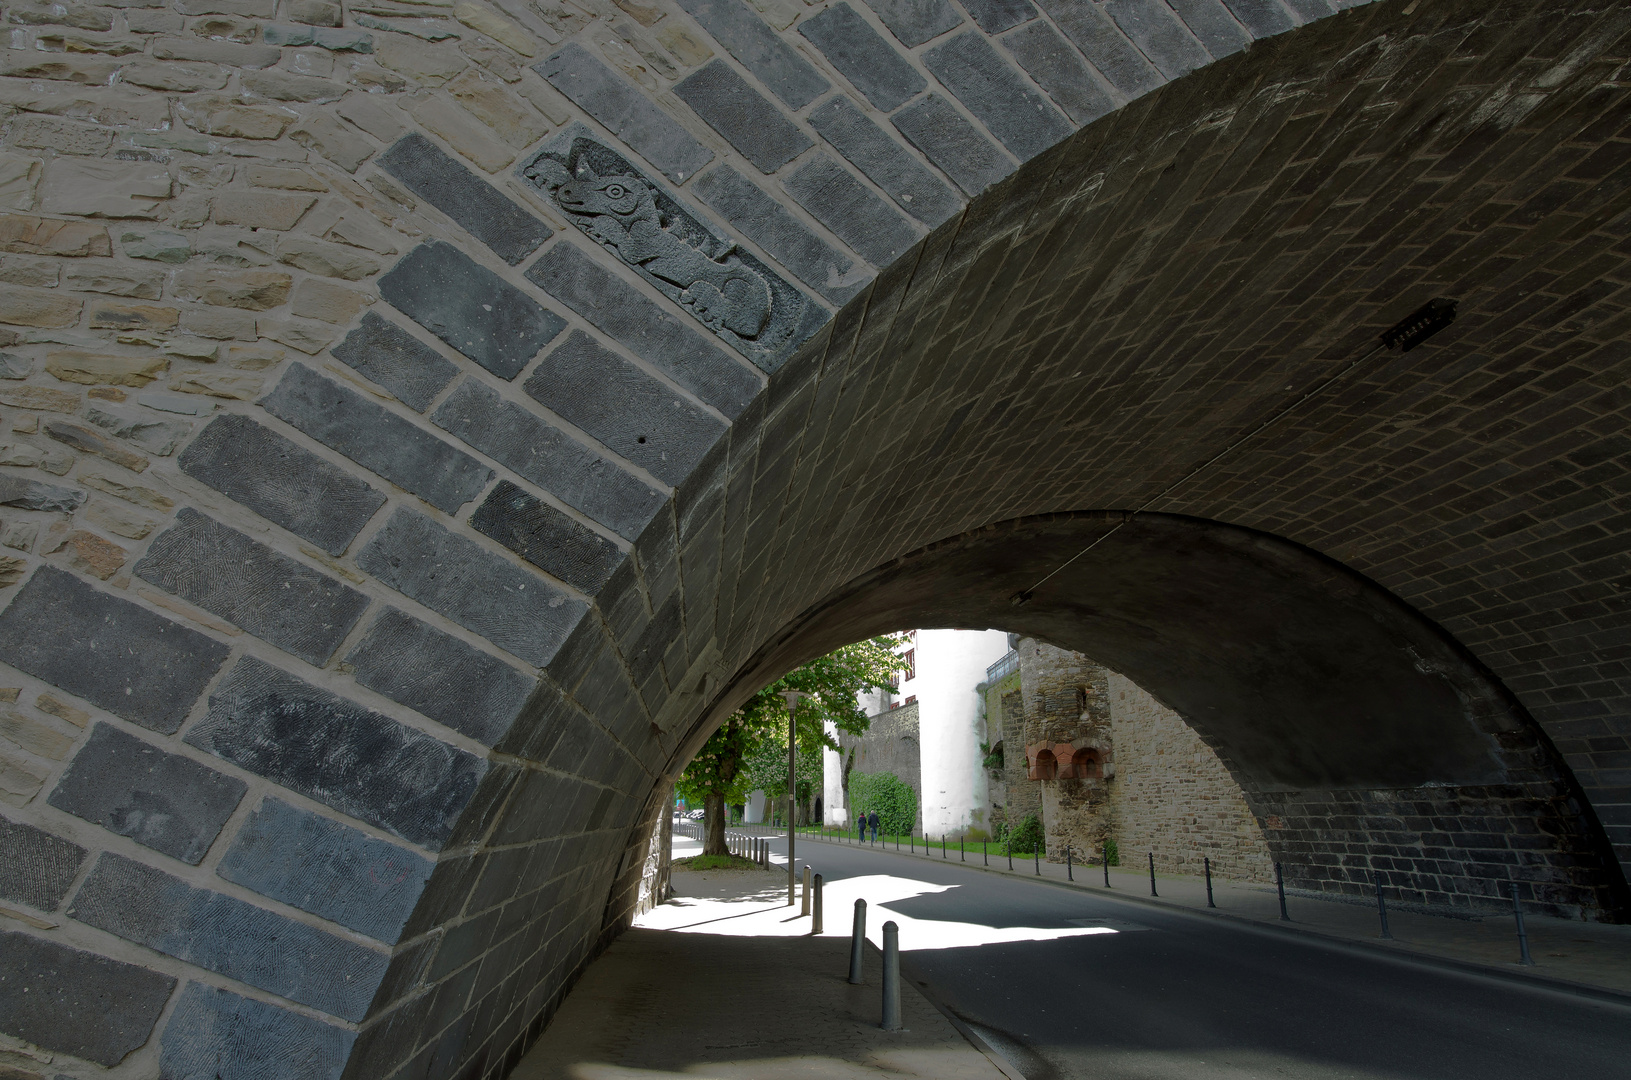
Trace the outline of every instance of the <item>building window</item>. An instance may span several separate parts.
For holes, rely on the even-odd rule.
[[[906,705],[911,705],[916,703],[917,699],[915,695],[910,695],[905,698],[904,703]]]
[[[915,679],[916,675],[915,666],[915,648],[906,650],[902,655],[906,665],[904,676],[904,681],[909,681]]]

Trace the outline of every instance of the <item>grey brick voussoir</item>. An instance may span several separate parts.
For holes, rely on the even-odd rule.
[[[450,515],[479,494],[492,477],[492,470],[470,455],[353,390],[324,377],[302,363],[291,364],[276,388],[259,402],[269,413]]]
[[[922,55],[926,66],[1003,144],[1019,161],[1026,161],[1070,135],[1074,127],[1039,93],[1030,87],[980,32],[970,30],[928,50]]]
[[[945,0],[866,0],[895,36],[909,48],[914,48],[946,32],[962,23],[962,16]]]
[[[471,526],[562,581],[590,595],[596,594],[625,555],[617,546],[559,510],[509,482],[502,480],[470,518]]]
[[[812,141],[722,60],[715,59],[676,85],[673,92],[763,173],[770,174],[812,146]]]
[[[830,89],[830,83],[741,0],[680,0],[681,5],[740,63],[751,72],[791,109],[798,110]]]
[[[821,155],[812,158],[783,181],[784,187],[813,216],[875,267],[889,266],[918,240],[919,232],[887,203],[831,158]]]
[[[982,30],[989,34],[995,35],[1036,18],[1038,11],[1029,0],[963,0],[964,7],[968,10]]]
[[[244,782],[183,756],[165,751],[106,723],[98,723],[48,798],[50,805],[191,865],[199,863],[247,790]]]
[[[1240,51],[1251,44],[1252,34],[1236,20],[1224,5],[1223,0],[1168,0],[1169,4],[1212,57],[1218,58]]]
[[[74,880],[86,854],[85,848],[32,826],[0,817],[0,898],[50,912],[60,904]]]
[[[209,713],[185,736],[188,743],[265,778],[414,843],[438,850],[447,840],[489,766],[485,760],[308,683],[252,657],[243,658],[209,697]]]
[[[254,1077],[258,1080],[340,1080],[356,1036],[355,1032],[271,1004],[238,995],[226,990],[194,982],[187,984],[161,1036],[160,1074],[167,1078],[222,1077]]]
[[[1000,40],[1019,64],[1076,125],[1084,125],[1114,110],[1115,101],[1108,87],[1064,37],[1046,21],[1036,21],[1017,30]]]
[[[613,351],[605,348],[583,331],[575,331],[546,355],[522,387],[530,396],[626,458],[672,486],[681,483],[725,431],[728,425]]]
[[[1175,79],[1208,63],[1211,58],[1185,24],[1163,0],[1106,0],[1103,6],[1122,30],[1167,79]]]
[[[957,213],[963,204],[958,195],[935,176],[847,97],[836,95],[812,110],[809,122],[828,143],[914,217],[932,227],[942,223]]]
[[[549,227],[445,153],[417,131],[402,137],[377,159],[377,163],[411,191],[448,216],[510,264],[519,264],[554,233]]]
[[[446,633],[391,607],[384,610],[345,659],[360,684],[491,747],[504,738],[525,706],[536,681],[502,661]]]
[[[388,391],[415,411],[424,412],[435,397],[458,373],[458,366],[391,321],[370,310],[362,316],[361,324],[330,350],[332,355]]]
[[[177,730],[191,706],[229,654],[228,647],[196,631],[159,616],[131,602],[103,593],[70,573],[51,567],[40,567],[0,615],[0,660],[143,727],[167,733]]]
[[[177,459],[183,472],[335,556],[341,555],[369,519],[385,503],[385,496],[357,478],[247,417],[231,414],[215,418]]]
[[[352,1021],[362,1020],[389,961],[386,954],[224,894],[199,888],[155,868],[112,853],[103,853],[73,900],[68,914],[76,920],[162,953]]]
[[[1003,151],[993,144],[938,94],[931,95],[896,114],[892,120],[897,129],[950,177],[967,195],[973,196],[1015,171],[1015,164]]]
[[[474,380],[465,380],[433,414],[433,422],[627,539],[633,540],[660,508],[665,498],[660,491],[600,453],[563,432],[526,407],[500,398],[496,391]]]
[[[227,620],[316,666],[325,662],[353,627],[370,601],[364,594],[189,508],[180,510],[175,525],[155,539],[146,556],[133,567],[133,574]]]
[[[923,76],[900,56],[849,4],[840,2],[799,24],[799,33],[812,42],[844,77],[877,108],[886,112],[892,111],[926,88],[927,83]]]
[[[1164,78],[1122,32],[1098,3],[1082,3],[1077,0],[1036,0],[1039,4],[1115,89],[1130,100],[1163,85]]]
[[[872,278],[867,269],[829,245],[770,195],[724,163],[698,179],[693,188],[700,198],[800,279],[834,303],[841,304],[853,297]]]
[[[391,945],[396,943],[435,865],[417,852],[371,837],[353,827],[269,797],[238,833],[217,869],[218,876]]]
[[[501,378],[513,379],[541,349],[565,327],[564,320],[450,244],[432,240],[411,250],[378,281],[380,296],[460,352]]]
[[[596,263],[574,245],[558,242],[544,252],[525,274],[528,278],[620,344],[729,417],[737,417],[757,395],[762,385],[757,376],[616,274]]]
[[[0,929],[0,956],[5,960],[0,972],[0,1031],[53,1053],[69,1054],[109,1068],[121,1062],[128,1054],[146,1043],[177,981],[174,977],[134,964],[120,962],[28,934]]]
[[[681,184],[713,160],[714,155],[675,121],[582,46],[573,41],[533,68],[536,72],[640,154],[672,182]]]
[[[356,557],[359,567],[391,588],[441,614],[526,661],[541,666],[550,662],[587,611],[587,606],[548,584],[540,577],[422,515],[405,508],[397,511]]]
[[[1297,19],[1280,0],[1222,0],[1230,11],[1255,38],[1264,38],[1288,31],[1296,27]]]

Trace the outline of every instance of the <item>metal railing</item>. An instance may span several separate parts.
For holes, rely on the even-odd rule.
[[[1017,669],[1018,655],[1016,650],[1011,650],[986,668],[986,683],[992,684],[1012,673]]]

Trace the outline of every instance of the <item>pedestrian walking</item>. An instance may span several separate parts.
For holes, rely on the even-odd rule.
[[[868,817],[868,821],[874,842],[878,841],[879,833],[880,817],[876,810],[872,810]]]

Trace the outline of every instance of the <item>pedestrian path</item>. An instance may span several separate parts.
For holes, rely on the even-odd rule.
[[[1495,912],[1462,919],[1391,908],[1388,915],[1391,940],[1380,939],[1380,918],[1373,899],[1334,900],[1303,893],[1287,894],[1288,921],[1282,920],[1275,886],[1213,880],[1213,908],[1209,907],[1203,878],[1156,874],[1154,898],[1148,873],[1133,867],[1111,867],[1107,888],[1102,866],[1038,862],[1030,856],[1014,856],[1010,872],[1007,858],[973,852],[961,856],[954,846],[944,852],[937,846],[926,853],[920,846],[915,854],[900,852],[902,858],[948,862],[972,869],[1109,895],[1124,899],[1221,916],[1294,932],[1311,933],[1366,947],[1431,957],[1459,965],[1471,965],[1504,975],[1565,984],[1572,988],[1631,995],[1631,926],[1579,922],[1529,915],[1524,918],[1534,967],[1519,966],[1519,947],[1513,917]],[[844,842],[802,835],[798,837],[799,860],[819,862],[819,848]],[[852,841],[845,846],[867,848],[893,856],[892,845],[856,845]]]
[[[810,920],[786,904],[785,861],[768,871],[673,872],[674,899],[646,914],[590,965],[533,1048],[511,1074],[511,1080],[897,1080],[1005,1080],[1004,1072],[910,984],[902,984],[903,1032],[881,1030],[881,956],[874,947],[864,950],[864,985],[848,984],[849,914],[824,937],[810,937]],[[676,838],[676,858],[701,852],[697,843]]]

